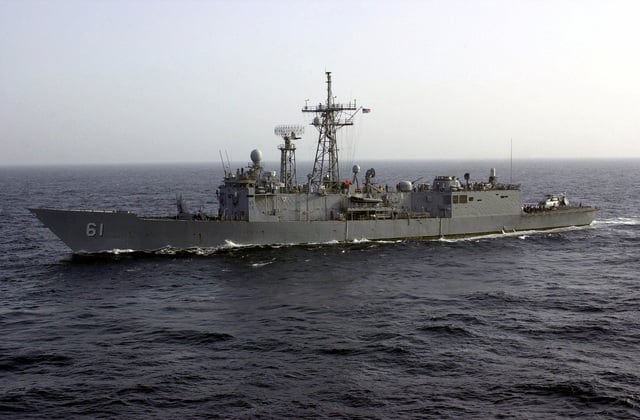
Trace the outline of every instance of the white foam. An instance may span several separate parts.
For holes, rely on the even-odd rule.
[[[131,249],[113,249],[105,252],[110,253],[111,253],[115,255],[131,253],[136,252],[135,250]]]
[[[224,245],[220,248],[241,248],[251,246],[253,245],[239,244],[234,242],[230,240],[225,240],[225,245]]]
[[[271,264],[275,261],[273,260],[270,261],[258,263],[252,263],[251,266],[255,268],[258,268],[263,267],[267,265]]]
[[[615,218],[594,221],[594,225],[640,225],[640,218],[634,217],[619,217]]]
[[[488,239],[506,238],[515,237],[522,240],[526,240],[531,236],[552,233],[580,230],[588,228],[590,226],[571,226],[544,230],[532,230],[509,232],[498,233],[461,237],[463,238],[439,238],[438,241],[450,243],[470,241],[476,241]]]

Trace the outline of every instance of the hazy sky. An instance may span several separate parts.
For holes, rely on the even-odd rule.
[[[324,98],[325,70],[333,71],[334,93],[343,102],[355,98],[373,112],[355,117],[357,126],[343,132],[342,150],[362,159],[411,158],[508,158],[511,138],[515,158],[640,157],[640,1],[374,1],[242,1],[65,1],[0,0],[0,164],[159,162],[219,162],[219,150],[226,151],[233,161],[248,161],[251,149],[260,148],[267,160],[278,160],[280,139],[273,134],[275,124],[310,122],[300,111],[306,99],[315,104]],[[298,145],[298,160],[312,160],[318,135],[310,125]]]

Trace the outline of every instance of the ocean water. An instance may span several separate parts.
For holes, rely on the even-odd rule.
[[[455,240],[356,243],[274,247],[231,247],[214,251],[76,257],[25,209],[32,207],[123,209],[158,215],[173,214],[175,195],[181,193],[193,208],[213,212],[221,165],[58,167],[22,167],[0,169],[0,417],[273,418],[329,417],[348,418],[640,418],[640,160],[589,161],[515,161],[512,174],[508,162],[370,162],[361,168],[375,167],[380,184],[470,172],[475,179],[485,178],[494,165],[502,181],[521,183],[525,201],[536,201],[548,193],[568,192],[570,200],[602,208],[593,226],[540,233],[521,233]]]

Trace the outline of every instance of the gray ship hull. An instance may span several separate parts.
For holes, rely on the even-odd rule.
[[[243,245],[262,245],[349,242],[361,240],[383,240],[424,239],[471,236],[504,232],[542,230],[591,224],[598,210],[591,207],[568,207],[551,211],[487,216],[431,217],[376,220],[339,220],[275,222],[215,220],[181,220],[173,218],[138,217],[135,213],[125,212],[42,209],[30,209],[44,225],[55,234],[75,253],[91,253],[121,251],[125,250],[150,252],[168,247],[180,249],[197,248],[215,248],[232,244]]]

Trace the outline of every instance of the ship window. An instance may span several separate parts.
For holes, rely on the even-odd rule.
[[[459,202],[462,204],[467,203],[467,195],[460,195]]]
[[[453,198],[453,204],[458,204],[459,200],[458,201],[458,197],[459,196],[455,195],[451,198]]]
[[[468,200],[470,202],[474,201],[474,197],[469,197]]]

